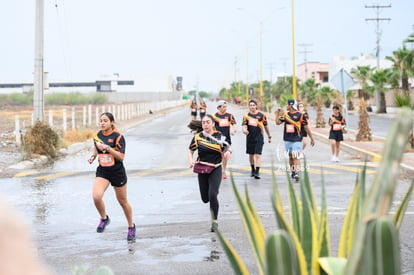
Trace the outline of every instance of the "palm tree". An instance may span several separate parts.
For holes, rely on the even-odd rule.
[[[414,74],[414,56],[413,51],[408,50],[405,45],[403,47],[393,52],[393,57],[387,56],[386,59],[391,61],[393,64],[392,68],[394,77],[399,76],[401,83],[401,88],[404,93],[409,94],[409,77]]]
[[[368,81],[369,80],[373,70],[373,68],[369,66],[356,66],[358,67],[351,69],[351,73],[356,80],[361,86],[361,90],[359,94],[359,98],[364,98],[364,100],[368,100],[371,96],[373,93],[373,88],[369,86]]]
[[[316,103],[315,92],[313,91],[316,91],[319,85],[320,84],[317,84],[314,78],[308,78],[304,83],[299,86],[300,94],[302,99],[306,99],[306,101],[312,103],[310,104],[314,104]]]
[[[389,89],[385,87],[386,85],[389,81],[389,71],[385,69],[380,69],[374,71],[370,78],[374,86],[375,90],[380,92],[380,103],[379,108],[376,113],[386,113],[386,103],[385,94],[388,90]]]

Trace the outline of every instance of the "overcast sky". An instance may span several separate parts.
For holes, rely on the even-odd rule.
[[[183,76],[184,87],[189,90],[196,88],[214,93],[235,80],[258,82],[260,75],[260,52],[262,52],[262,76],[265,81],[280,72],[292,73],[292,45],[291,0],[208,0],[147,0],[44,0],[45,12],[44,68],[49,74],[49,81],[95,81],[99,76],[117,73],[122,77],[137,75],[160,76]],[[381,56],[389,55],[401,46],[403,40],[414,31],[414,0],[397,0],[369,2],[358,0],[295,0],[295,32],[296,64],[304,63],[305,53],[308,61],[329,63],[336,56],[341,55],[350,58],[364,54],[375,54],[376,40],[376,22],[365,19],[377,17],[376,10],[364,6],[378,4],[392,7],[380,9],[379,18],[390,18],[390,21],[381,21]],[[31,81],[34,63],[35,0],[2,0],[0,4],[0,83]]]

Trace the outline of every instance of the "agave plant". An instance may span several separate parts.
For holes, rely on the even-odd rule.
[[[298,195],[288,175],[287,177],[289,205],[290,213],[285,212],[275,175],[273,175],[273,189],[272,202],[278,230],[267,236],[258,214],[249,196],[247,187],[245,187],[245,195],[241,196],[232,176],[231,182],[247,236],[255,257],[259,274],[310,274],[314,275],[323,274],[337,275],[348,274],[400,274],[400,261],[398,232],[414,187],[414,181],[392,217],[389,212],[397,182],[399,171],[399,167],[406,144],[412,121],[406,118],[412,118],[411,110],[404,108],[400,112],[391,129],[384,150],[380,165],[368,192],[366,192],[365,175],[365,168],[357,178],[354,190],[351,196],[340,237],[338,253],[336,257],[330,255],[330,241],[324,180],[322,180],[321,207],[318,207],[309,176],[306,169],[301,178]],[[247,268],[240,257],[222,233],[218,229],[217,234],[236,274],[248,274]]]

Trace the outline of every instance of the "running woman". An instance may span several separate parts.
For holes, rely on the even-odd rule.
[[[210,174],[198,174],[198,181],[201,198],[204,203],[210,203],[210,209],[212,221],[210,232],[215,232],[218,227],[218,216],[219,206],[218,195],[222,177],[222,169],[221,164],[224,159],[229,159],[232,153],[230,145],[221,138],[222,136],[220,132],[216,131],[214,124],[214,118],[208,114],[200,121],[193,121],[187,126],[192,130],[196,132],[190,143],[188,153],[189,167],[193,169],[195,162],[193,157],[196,150],[198,151],[198,155],[197,160],[205,164],[216,167]]]
[[[344,117],[341,114],[338,106],[333,106],[333,114],[331,114],[329,118],[329,122],[328,122],[331,127],[329,135],[329,139],[331,143],[331,147],[332,155],[331,161],[335,162],[339,162],[340,161],[339,157],[340,145],[341,141],[343,141],[343,129],[346,125]]]
[[[301,129],[303,126],[311,141],[311,145],[314,146],[314,140],[311,132],[308,126],[307,120],[305,119],[303,114],[297,110],[296,100],[289,98],[287,106],[287,111],[283,113],[280,107],[275,113],[275,119],[276,125],[284,124],[284,132],[283,137],[285,144],[285,149],[289,156],[289,163],[291,171],[291,178],[299,182],[300,161],[299,157],[301,153],[302,148],[302,144]]]
[[[191,111],[191,118],[192,120],[196,120],[197,118],[197,110],[198,108],[196,100],[194,100],[196,99],[192,100],[190,107]]]
[[[249,100],[249,112],[243,116],[242,128],[243,132],[246,136],[246,152],[249,156],[249,161],[251,168],[251,177],[254,177],[256,179],[260,179],[260,175],[261,157],[262,152],[264,143],[264,132],[265,130],[268,137],[268,141],[270,144],[272,139],[265,114],[257,110],[257,102],[254,100]]]
[[[103,196],[109,185],[113,186],[117,199],[123,210],[128,224],[127,240],[131,241],[135,240],[135,236],[136,228],[132,218],[132,209],[127,199],[127,175],[123,163],[125,152],[126,143],[124,137],[114,126],[115,121],[112,113],[106,112],[100,115],[99,121],[101,128],[94,136],[94,142],[93,155],[87,160],[91,165],[97,156],[99,164],[96,170],[96,176],[93,187],[93,200],[96,208],[101,218],[97,230],[98,233],[102,233],[110,222],[110,219],[106,212]]]
[[[207,106],[204,100],[202,99],[200,99],[199,111],[200,115],[200,116],[201,121],[206,114],[207,110]]]
[[[236,121],[234,117],[231,113],[227,113],[227,102],[223,100],[220,100],[217,105],[218,112],[216,112],[213,116],[215,123],[215,128],[222,133],[222,135],[226,137],[226,141],[231,145],[231,136],[235,135],[237,128]],[[222,174],[222,178],[225,179],[227,178],[226,172],[227,164],[227,159],[223,159],[222,169],[223,168]]]

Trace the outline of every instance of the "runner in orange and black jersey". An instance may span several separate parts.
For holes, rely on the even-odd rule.
[[[300,161],[300,157],[302,153],[302,138],[301,133],[302,127],[306,131],[311,141],[311,145],[314,146],[314,141],[313,136],[309,127],[308,126],[307,120],[302,113],[298,111],[297,106],[296,100],[292,99],[289,99],[287,105],[287,111],[283,113],[280,107],[275,113],[275,121],[276,125],[284,124],[284,131],[283,138],[284,140],[286,153],[289,155],[289,163],[291,171],[292,172],[291,177],[297,181],[299,181]]]
[[[284,127],[284,133],[283,137],[284,141],[297,142],[303,141],[302,140],[302,131],[305,131],[305,125],[308,125],[307,120],[304,115],[300,112],[296,110],[292,110],[294,111],[288,111],[283,114],[280,118],[281,121],[285,122]]]
[[[229,113],[227,113],[227,102],[224,100],[220,100],[217,104],[217,108],[218,112],[216,112],[213,116],[213,118],[215,122],[215,128],[222,133],[222,135],[226,137],[226,139],[227,143],[231,145],[231,136],[236,134],[237,128],[236,121],[233,115]],[[227,159],[223,158],[222,171],[222,178],[225,179],[227,178],[226,172],[227,164]]]
[[[210,203],[210,212],[212,219],[211,231],[215,232],[218,226],[218,214],[219,208],[218,195],[222,177],[222,169],[221,164],[224,159],[229,159],[232,153],[230,145],[222,139],[223,135],[214,128],[214,118],[208,114],[200,121],[193,121],[187,126],[192,130],[197,132],[190,142],[188,153],[189,167],[193,168],[195,164],[193,157],[196,150],[198,151],[197,161],[201,162],[207,165],[215,167],[210,173],[198,173],[198,180],[201,198],[204,203]]]
[[[122,134],[115,128],[112,132],[108,134],[104,134],[101,130],[94,135],[95,147],[98,153],[98,163],[99,161],[98,171],[104,173],[108,173],[118,172],[122,173],[124,168],[123,162],[115,158],[108,152],[99,150],[97,143],[103,143],[109,146],[116,151],[120,152],[125,154],[126,145],[125,140]],[[111,182],[112,185],[118,185],[114,182]],[[126,184],[126,177],[124,182]]]
[[[332,154],[331,161],[335,162],[339,162],[341,160],[339,159],[340,145],[341,141],[343,141],[343,128],[346,125],[345,120],[339,111],[339,107],[334,105],[333,110],[333,114],[331,114],[329,118],[329,122],[328,122],[331,127],[329,135],[329,139],[331,143],[331,148]]]
[[[87,160],[91,165],[97,155],[99,164],[96,170],[96,176],[93,188],[93,200],[96,208],[101,218],[97,230],[98,233],[102,233],[110,222],[109,216],[107,214],[105,204],[103,200],[103,196],[109,185],[113,185],[117,200],[123,209],[128,225],[127,241],[131,241],[135,240],[136,227],[133,221],[132,209],[127,198],[127,175],[123,163],[126,145],[124,137],[114,126],[115,121],[112,113],[107,112],[100,114],[99,121],[101,130],[94,135],[94,142],[93,155]]]
[[[271,142],[271,137],[266,116],[261,112],[257,110],[257,104],[255,100],[249,100],[249,112],[243,116],[242,128],[243,132],[246,136],[246,152],[249,156],[249,162],[251,166],[251,177],[255,177],[256,179],[260,179],[259,171],[261,164],[261,156],[263,148],[264,142],[264,130],[268,136],[268,142]]]
[[[222,162],[223,146],[222,144],[219,144],[203,134],[203,131],[195,135],[192,140],[189,147],[190,151],[194,151],[198,150],[198,154],[197,161],[207,162],[214,164],[218,164]],[[222,135],[220,132],[216,131],[210,135],[220,141]]]

